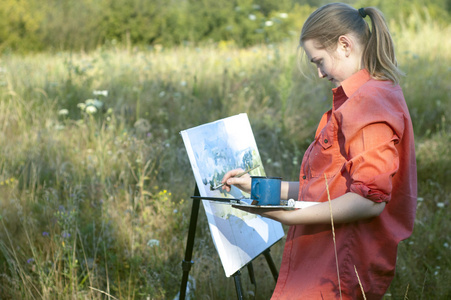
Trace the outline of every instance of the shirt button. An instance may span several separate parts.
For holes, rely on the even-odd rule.
[[[305,174],[302,178],[303,179],[305,180],[306,178]]]
[[[328,144],[326,143],[328,143],[328,139],[324,139],[324,143]]]

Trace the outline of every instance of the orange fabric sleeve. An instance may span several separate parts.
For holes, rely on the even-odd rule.
[[[387,202],[391,199],[392,183],[392,179],[399,167],[399,158],[397,150],[395,146],[399,140],[392,128],[385,123],[374,123],[364,127],[350,138],[348,143],[349,157],[350,158],[346,164],[346,170],[352,179],[350,187],[350,191],[376,202]],[[347,133],[344,133],[345,138]]]

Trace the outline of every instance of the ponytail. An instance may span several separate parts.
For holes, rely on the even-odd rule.
[[[347,4],[339,3],[331,3],[323,6],[311,14],[306,21],[302,29],[300,40],[300,44],[309,39],[314,39],[321,44],[324,49],[335,50],[337,45],[338,38],[342,35],[351,33],[355,35],[358,41],[363,47],[362,58],[363,68],[367,69],[372,78],[379,80],[389,80],[398,85],[400,77],[404,75],[402,71],[398,69],[394,48],[394,44],[387,25],[382,13],[377,9],[373,7],[368,7],[357,10]],[[371,20],[371,31],[364,19],[367,15]]]
[[[372,30],[363,52],[363,65],[375,79],[379,79],[383,80],[386,79],[390,80],[396,84],[399,82],[400,77],[404,75],[402,71],[397,66],[397,62],[394,49],[394,44],[385,20],[382,13],[377,9],[373,7],[364,8],[365,13],[370,17]]]

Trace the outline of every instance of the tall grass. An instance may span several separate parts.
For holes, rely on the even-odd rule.
[[[209,47],[142,50],[138,49],[103,48],[91,53],[38,54],[27,56],[7,55],[0,58],[0,299],[109,299],[170,299],[177,294],[182,273],[181,264],[184,253],[194,180],[179,132],[184,129],[242,112],[248,113],[267,173],[293,180],[297,178],[303,152],[313,136],[317,121],[330,104],[330,86],[325,82],[301,76],[297,68],[296,44],[292,43],[238,49],[223,43]],[[446,299],[451,289],[446,283],[450,280],[451,222],[449,218],[450,192],[450,86],[448,82],[451,58],[450,36],[451,27],[440,27],[432,21],[413,26],[408,19],[393,25],[401,68],[409,75],[401,82],[413,117],[416,134],[420,200],[413,237],[400,244],[397,273],[386,299]],[[227,299],[236,297],[233,280],[225,277],[209,234],[206,217],[201,213],[197,228],[192,275],[196,280],[196,297],[202,299]],[[273,280],[265,260],[260,257],[253,261],[258,280],[256,289],[249,281],[247,271],[243,269],[243,287],[249,298],[268,299],[273,289]],[[272,247],[272,256],[279,265],[284,241]],[[96,112],[91,114],[79,104],[93,103],[87,99],[97,99]]]

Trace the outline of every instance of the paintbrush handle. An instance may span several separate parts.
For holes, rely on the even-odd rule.
[[[257,165],[252,168],[237,174],[237,175],[234,176],[234,178],[238,178],[250,172],[260,166],[258,165]]]
[[[238,178],[250,172],[259,167],[259,165],[257,165],[245,171],[241,172],[234,176],[234,178]],[[211,190],[215,190],[225,185],[225,183],[223,183],[221,184],[211,188]]]

